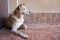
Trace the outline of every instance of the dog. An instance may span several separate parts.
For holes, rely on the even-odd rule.
[[[5,19],[5,23],[6,27],[10,28],[11,29],[11,33],[12,32],[19,35],[20,36],[24,38],[28,38],[28,35],[25,34],[20,31],[18,31],[18,28],[21,28],[26,29],[27,27],[24,23],[24,15],[26,14],[30,14],[30,11],[26,8],[24,4],[19,4],[21,5],[18,5],[14,11],[12,11],[14,12],[8,15],[10,16]]]

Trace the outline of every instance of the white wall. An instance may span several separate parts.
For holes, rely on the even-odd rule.
[[[28,9],[35,13],[60,13],[60,0],[18,0],[19,3],[21,3],[25,4]],[[12,11],[16,8],[17,4],[17,0],[9,0],[9,10],[10,8],[9,13],[12,12],[14,12]]]
[[[20,0],[22,4],[23,2],[32,12],[39,13],[60,13],[60,0]]]
[[[8,11],[9,9],[8,13],[12,13],[17,6],[17,0],[9,0],[8,3]]]

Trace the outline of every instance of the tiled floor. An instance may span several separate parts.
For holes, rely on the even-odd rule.
[[[26,23],[29,28],[25,30],[21,30],[22,32],[28,34],[29,36],[29,38],[28,39],[24,39],[18,36],[13,34],[7,29],[1,29],[0,32],[0,40],[60,40],[60,24],[46,24],[40,23],[36,23],[32,24],[34,23],[28,23],[30,24]]]

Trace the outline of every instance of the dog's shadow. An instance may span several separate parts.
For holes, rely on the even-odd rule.
[[[11,32],[9,28],[8,30],[5,26],[4,28],[0,29],[0,34],[5,34],[9,33],[10,35]]]

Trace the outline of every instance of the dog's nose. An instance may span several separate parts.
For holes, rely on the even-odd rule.
[[[28,12],[31,13],[31,11]]]

